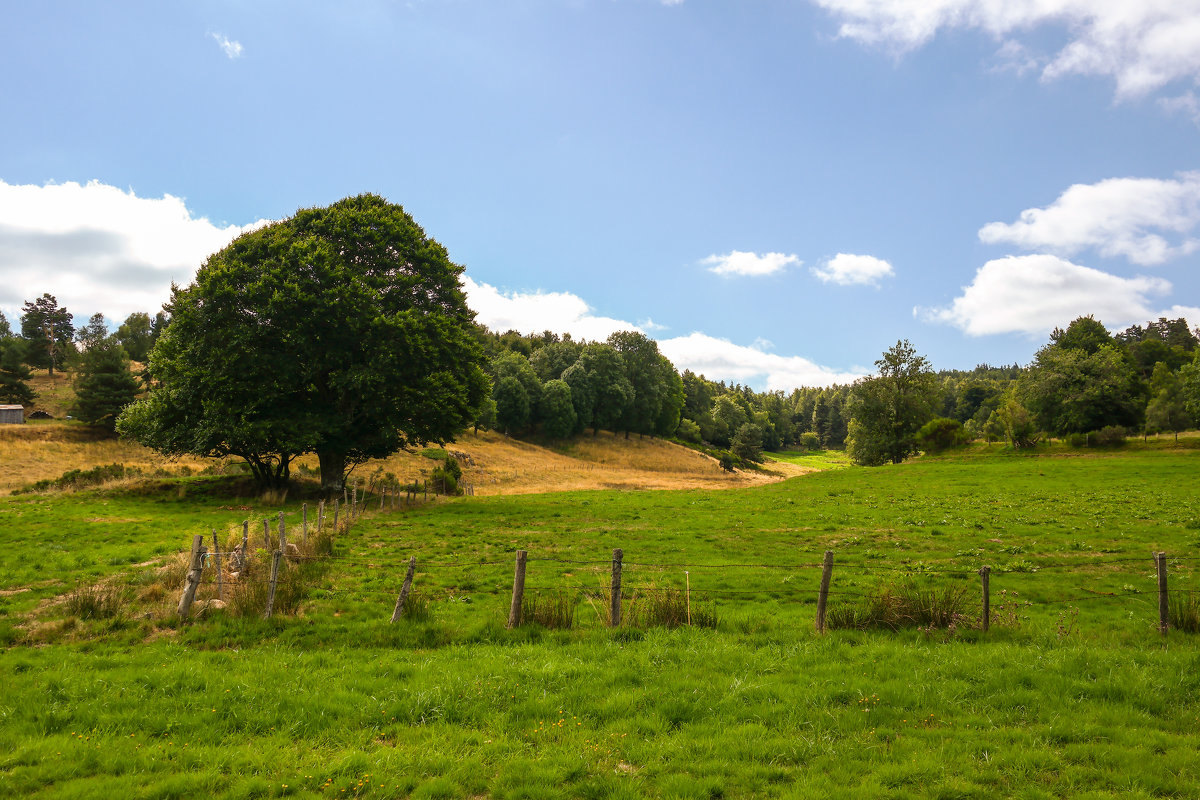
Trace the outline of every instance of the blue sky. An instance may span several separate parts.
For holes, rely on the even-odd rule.
[[[616,328],[638,327],[654,337],[678,367],[773,390],[853,379],[899,338],[908,338],[941,369],[1029,361],[1052,328],[1091,312],[1115,330],[1165,314],[1200,324],[1200,1],[1030,0],[742,0],[433,0],[366,2],[43,3],[13,5],[0,32],[4,125],[0,127],[0,309],[15,323],[22,302],[49,291],[81,319],[99,310],[114,321],[165,302],[171,281],[186,283],[204,258],[246,226],[369,191],[401,204],[465,266],[470,302],[487,325],[601,338]]]

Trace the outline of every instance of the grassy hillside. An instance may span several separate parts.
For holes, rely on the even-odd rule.
[[[228,478],[194,477],[95,492],[0,499],[0,677],[7,691],[0,703],[0,794],[18,796],[548,797],[1113,797],[1194,796],[1200,789],[1194,754],[1200,742],[1200,646],[1185,632],[1158,635],[1152,549],[1170,552],[1171,585],[1181,599],[1194,589],[1200,518],[1193,491],[1200,450],[1153,444],[1123,452],[1021,456],[985,449],[888,468],[829,470],[765,486],[727,491],[595,491],[463,498],[370,514],[336,541],[298,615],[268,620],[210,612],[183,626],[170,619],[179,584],[163,589],[161,567],[196,533],[240,534],[240,522],[280,511],[238,494]],[[953,628],[813,631],[821,552],[835,551],[830,613],[907,582],[921,590],[964,592]],[[604,627],[603,609],[612,548],[624,548],[626,613],[690,589],[693,615],[715,614],[717,627]],[[575,614],[572,628],[506,628],[514,550],[529,550],[528,594],[563,601]],[[113,619],[84,619],[67,606],[75,582],[120,587],[125,610]],[[388,624],[408,556],[418,556],[416,617]],[[978,567],[992,566],[993,628],[978,630]],[[210,566],[200,596],[215,592]]]

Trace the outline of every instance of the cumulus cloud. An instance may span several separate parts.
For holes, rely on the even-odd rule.
[[[1070,262],[1052,255],[1008,256],[990,261],[978,270],[972,283],[947,307],[939,309],[914,309],[914,313],[930,321],[950,324],[973,336],[1013,333],[1022,333],[1034,338],[1045,336],[1056,327],[1064,327],[1077,317],[1091,314],[1113,329],[1165,315],[1154,310],[1148,296],[1167,294],[1172,285],[1164,279],[1149,277],[1124,278]]]
[[[1112,178],[1093,184],[1077,184],[1068,188],[1049,207],[1025,209],[1014,223],[991,222],[979,230],[979,238],[986,243],[1010,243],[1026,249],[1045,249],[1068,255],[1087,249],[1094,249],[1103,256],[1122,256],[1137,264],[1151,265],[1194,252],[1200,241],[1187,235],[1200,221],[1200,172],[1183,172],[1174,180],[1139,178]]]
[[[478,322],[495,331],[515,330],[525,334],[539,333],[548,330],[558,333],[570,333],[573,338],[591,341],[603,341],[614,332],[624,330],[640,330],[637,326],[625,321],[594,315],[586,302],[576,295],[565,292],[503,292],[491,285],[475,281],[464,275],[463,282],[469,307],[476,312]]]
[[[821,366],[803,357],[779,355],[767,352],[763,348],[766,343],[759,341],[757,347],[745,346],[697,332],[688,335],[658,341],[660,350],[681,372],[686,369],[714,380],[728,380],[750,385],[765,385],[768,391],[781,390],[786,391],[803,386],[815,387],[850,383],[868,373],[864,371],[840,371]]]
[[[759,254],[735,250],[725,255],[712,255],[699,262],[709,266],[709,271],[719,275],[764,276],[779,272],[791,265],[801,265],[801,261],[797,256],[774,253]]]
[[[871,256],[840,253],[822,265],[812,269],[813,274],[824,282],[847,286],[852,285],[871,285],[878,286],[880,279],[894,275],[893,267],[887,261]]]
[[[243,47],[239,41],[231,40],[222,34],[214,33],[209,34],[218,44],[227,57],[232,60],[239,58],[243,52]]]
[[[830,369],[798,356],[782,356],[767,352],[770,343],[760,339],[749,347],[695,332],[685,336],[657,340],[661,351],[682,372],[685,368],[714,380],[725,380],[789,391],[800,386],[820,386],[851,382],[866,373],[862,371],[841,371]],[[495,331],[516,330],[523,333],[539,333],[545,330],[570,333],[575,340],[604,341],[613,331],[638,330],[647,333],[660,326],[645,323],[637,326],[624,321],[596,315],[582,298],[568,292],[502,292],[495,287],[464,276],[463,282],[469,305],[476,313],[478,322]]]
[[[207,219],[194,217],[180,197],[147,198],[95,181],[86,184],[12,185],[0,180],[0,276],[0,307],[15,314],[24,302],[48,292],[72,312],[85,318],[98,311],[118,322],[133,311],[156,312],[169,298],[171,282],[189,283],[203,260],[242,233],[266,223],[262,220],[246,226],[216,226]]]
[[[1061,48],[1040,58],[1042,78],[1050,80],[1069,75],[1107,76],[1115,79],[1117,96],[1123,99],[1145,95],[1175,81],[1200,79],[1200,0],[978,0],[813,0],[841,20],[840,35],[873,45],[881,45],[901,53],[923,46],[942,30],[975,29],[994,36],[1009,53],[1037,28],[1050,25],[1065,31],[1067,39]]]

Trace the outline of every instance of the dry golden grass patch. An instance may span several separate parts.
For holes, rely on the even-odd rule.
[[[724,472],[713,458],[661,439],[630,437],[603,432],[596,436],[581,436],[552,449],[492,432],[467,433],[444,448],[447,452],[467,454],[471,459],[463,464],[462,485],[473,486],[476,495],[503,495],[603,489],[664,489],[735,488],[763,484],[811,471],[808,467],[771,463],[769,472],[740,471],[732,474]],[[369,475],[378,468],[394,474],[402,481],[423,481],[439,463],[415,453],[401,454],[360,467],[359,475]]]
[[[117,463],[151,472],[158,468],[177,469],[183,465],[198,471],[214,462],[203,459],[185,459],[171,461],[136,443],[119,439],[101,438],[84,426],[60,420],[0,426],[0,492],[6,493],[41,480],[57,478],[71,470],[84,470],[99,466]]]

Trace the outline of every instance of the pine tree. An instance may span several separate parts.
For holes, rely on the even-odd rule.
[[[71,410],[72,415],[87,424],[114,432],[117,415],[136,398],[139,390],[139,381],[129,370],[129,359],[115,338],[111,336],[95,343],[82,354],[76,382],[76,401]]]

